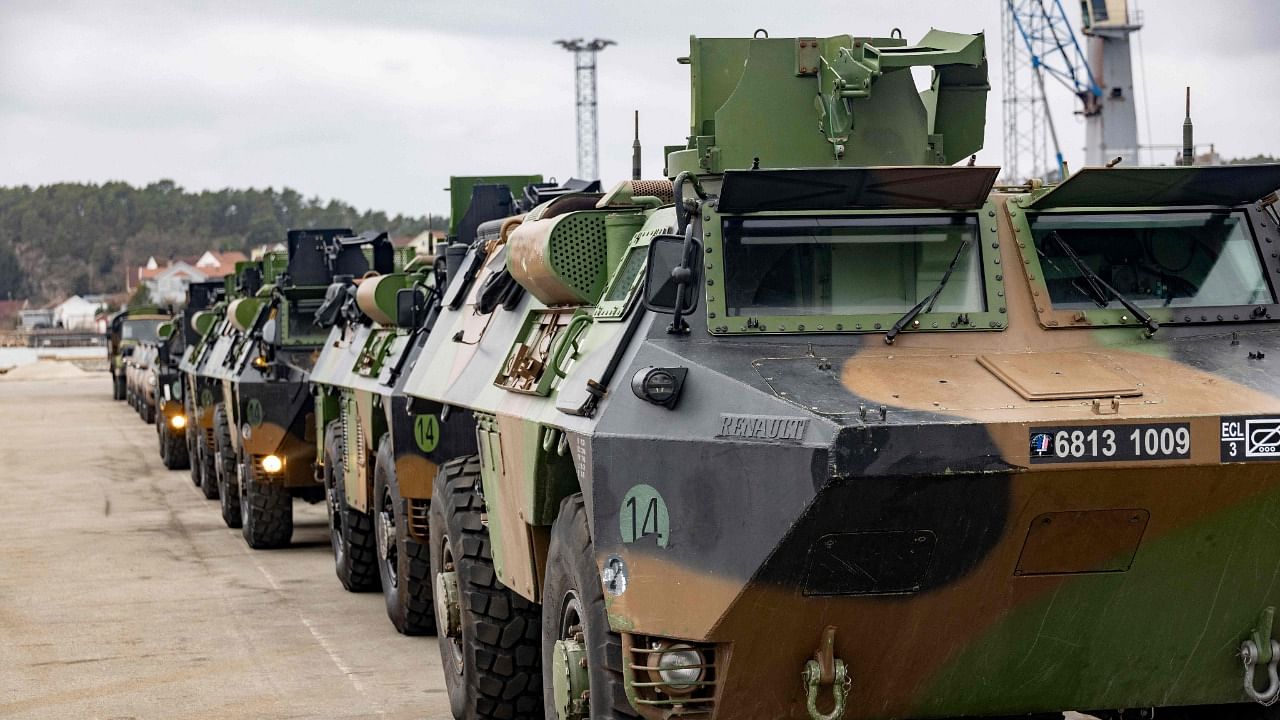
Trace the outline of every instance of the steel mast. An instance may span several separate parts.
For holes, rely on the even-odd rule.
[[[583,179],[594,180],[599,178],[598,163],[598,133],[596,80],[598,53],[610,45],[616,45],[614,41],[599,38],[588,41],[577,39],[555,41],[558,45],[574,54],[577,140],[577,176]]]

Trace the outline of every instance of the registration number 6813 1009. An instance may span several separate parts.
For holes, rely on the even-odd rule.
[[[1190,459],[1192,440],[1189,423],[1165,423],[1161,424],[1111,424],[1092,426],[1054,427],[1029,428],[1029,455],[1031,463],[1058,463]]]

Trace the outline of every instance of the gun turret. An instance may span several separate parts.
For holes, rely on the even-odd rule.
[[[693,122],[687,148],[671,153],[667,165],[670,177],[684,170],[697,174],[717,174],[729,169],[906,165],[951,165],[982,148],[988,80],[984,36],[931,31],[916,46],[908,45],[901,37],[879,38],[866,37],[713,39],[692,38],[690,55],[679,60],[691,67]],[[909,69],[916,67],[934,68],[930,88],[917,92]]]

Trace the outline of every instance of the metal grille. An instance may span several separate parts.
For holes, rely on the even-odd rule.
[[[704,670],[703,679],[694,683],[690,691],[678,693],[664,692],[662,683],[657,673],[662,641],[649,637],[623,633],[624,656],[628,659],[624,678],[634,692],[637,708],[645,718],[668,720],[675,718],[710,718],[714,715],[715,695],[717,686],[716,653],[713,646],[691,643],[680,643],[685,645],[696,646],[704,655],[706,662],[701,666]]]
[[[413,537],[421,542],[429,542],[429,517],[430,501],[426,499],[410,498],[408,502],[409,516],[409,532]]]
[[[631,181],[632,197],[647,196],[652,196],[657,197],[666,202],[674,202],[674,193],[672,180],[635,180]]]
[[[604,213],[590,212],[565,215],[556,225],[549,240],[550,264],[555,274],[565,283],[587,298],[598,298],[605,279],[607,249]]]

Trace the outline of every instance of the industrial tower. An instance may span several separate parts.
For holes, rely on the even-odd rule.
[[[1140,165],[1137,119],[1129,36],[1142,27],[1141,11],[1129,6],[1128,0],[1089,0],[1084,6],[1083,31],[1087,38],[1088,63],[1104,92],[1100,100],[1100,111],[1086,120],[1086,165],[1095,166],[1102,165],[1119,157],[1125,165]]]
[[[1100,113],[1102,90],[1096,82],[1060,0],[1003,0],[1002,17],[1004,89],[1004,171],[1006,181],[1019,182],[1032,178],[1058,179],[1065,168],[1060,142],[1050,113],[1045,78],[1050,77],[1068,89],[1079,99],[1077,110],[1089,119]],[[1105,4],[1107,0],[1087,0],[1092,4]]]
[[[598,168],[598,137],[596,81],[598,52],[616,43],[610,40],[596,39],[586,42],[580,38],[568,40],[559,40],[555,43],[574,54],[577,140],[577,177],[588,180],[599,179]]]

